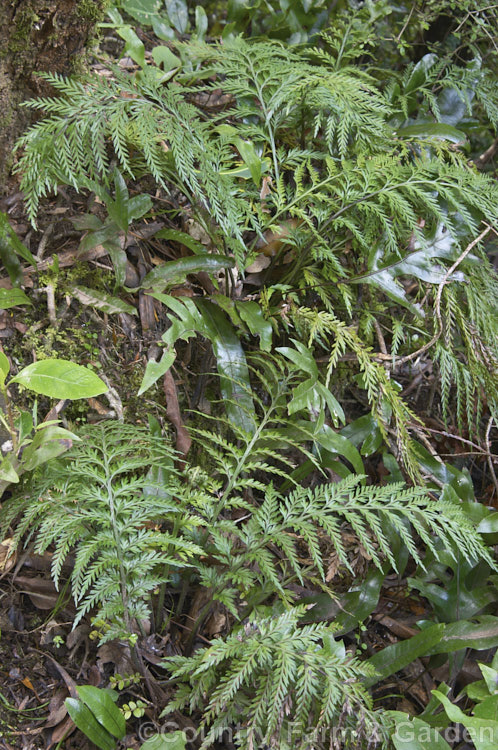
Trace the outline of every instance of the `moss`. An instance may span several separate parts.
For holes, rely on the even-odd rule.
[[[9,40],[8,49],[9,53],[17,53],[25,51],[31,45],[31,36],[34,24],[40,19],[35,11],[29,8],[23,8],[15,15],[15,29],[11,35]]]
[[[87,22],[94,24],[100,22],[104,15],[105,8],[110,3],[106,2],[95,2],[95,0],[80,0],[75,10],[76,16]]]

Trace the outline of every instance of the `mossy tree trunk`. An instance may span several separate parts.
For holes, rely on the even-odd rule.
[[[28,109],[20,106],[24,100],[50,92],[34,74],[38,71],[47,71],[67,75],[74,69],[75,62],[80,58],[93,34],[96,23],[101,19],[106,0],[0,0],[0,194],[8,192],[14,187],[8,176],[13,163],[12,149],[17,138],[33,120],[34,114]]]

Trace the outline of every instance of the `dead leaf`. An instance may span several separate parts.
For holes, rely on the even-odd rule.
[[[182,421],[175,382],[171,370],[168,370],[164,376],[163,385],[164,391],[166,398],[166,413],[168,420],[172,423],[176,430],[177,435],[176,448],[184,459],[190,450],[192,440],[188,432]]]
[[[55,727],[49,738],[47,742],[46,750],[50,750],[53,746],[57,746],[64,738],[68,736],[75,731],[76,727],[70,717],[66,715],[66,718],[59,724]]]
[[[0,572],[8,572],[15,564],[17,555],[13,551],[13,539],[9,537],[0,542]]]
[[[268,257],[262,253],[246,268],[246,272],[251,274],[260,272],[265,269],[270,265],[271,261],[270,257]]]
[[[64,704],[65,699],[69,696],[67,690],[63,688],[59,688],[53,695],[49,704],[49,714],[44,726],[47,728],[54,727],[60,723],[67,716],[67,710]]]
[[[52,580],[37,577],[21,576],[16,577],[16,583],[22,587],[22,592],[28,595],[33,605],[39,609],[46,610],[50,610],[54,609],[59,599],[60,594],[56,589]]]

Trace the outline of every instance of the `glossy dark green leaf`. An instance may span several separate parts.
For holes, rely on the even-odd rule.
[[[114,750],[117,743],[116,739],[100,724],[87,706],[80,700],[73,698],[69,698],[65,700],[65,705],[70,716],[76,726],[101,750]]]
[[[36,268],[36,260],[30,251],[19,239],[17,235],[11,226],[7,214],[0,212],[0,249],[3,245],[8,247],[21,258]]]
[[[388,711],[387,716],[394,719],[395,727],[391,736],[391,740],[396,750],[451,750],[450,746],[437,730],[424,721],[416,717],[412,717],[405,713],[397,711]]]
[[[369,687],[402,669],[419,657],[425,655],[435,646],[440,642],[444,634],[444,624],[431,626],[431,627],[406,640],[391,645],[379,651],[367,661],[368,663],[375,668],[377,674],[373,677],[369,677],[365,678],[364,683]]]
[[[154,735],[144,742],[141,746],[140,750],[185,750],[187,741],[185,733],[180,730],[174,732]]]
[[[354,469],[357,474],[365,474],[365,468],[361,457],[358,451],[350,440],[340,433],[334,431],[329,425],[324,425],[321,431],[314,433],[314,438],[316,442],[328,451],[344,457],[351,463]]]
[[[8,309],[13,307],[27,304],[32,305],[31,301],[21,289],[17,288],[8,289],[0,288],[0,309]]]
[[[143,43],[139,38],[134,30],[129,26],[119,26],[116,30],[119,35],[126,43],[124,51],[130,58],[142,68],[146,66],[145,55],[145,47]]]
[[[303,344],[295,339],[291,339],[291,340],[295,347],[277,347],[276,351],[283,355],[288,359],[299,369],[307,373],[315,379],[318,379],[319,374],[317,365],[315,359],[311,350]]]
[[[123,715],[111,697],[107,690],[88,685],[77,687],[78,695],[83,702],[90,710],[98,721],[110,734],[119,739],[123,738],[126,732],[126,723]]]
[[[23,273],[20,261],[10,242],[10,238],[6,239],[0,235],[0,260],[8,274],[11,282],[14,287],[20,287],[23,282]]]
[[[56,425],[49,425],[49,426],[38,429],[31,443],[23,451],[19,467],[19,472],[31,471],[39,466],[56,457],[61,455],[72,447],[74,441],[79,439],[75,434],[63,428]]]
[[[216,274],[221,270],[234,267],[235,261],[231,258],[221,255],[206,254],[186,257],[177,260],[164,263],[155,268],[146,275],[141,284],[141,288],[147,289],[151,288],[160,292],[168,286],[185,280],[188,274],[200,272],[201,271],[212,274]]]
[[[111,240],[115,242],[118,240],[120,233],[119,227],[113,221],[100,226],[98,229],[89,232],[82,240],[79,247],[79,252],[85,252],[99,245],[103,245]]]
[[[15,426],[18,431],[18,438],[20,445],[27,436],[31,433],[34,428],[33,416],[31,412],[23,411],[19,415],[15,422]]]
[[[352,279],[353,283],[366,283],[378,288],[390,298],[408,309],[415,315],[420,318],[426,317],[422,308],[418,303],[414,303],[409,299],[403,286],[395,279],[393,269],[384,267],[383,258],[384,250],[381,245],[372,251],[369,257],[368,266],[368,274],[363,275],[357,279]]]
[[[52,398],[65,399],[76,399],[94,397],[107,391],[108,387],[96,374],[87,368],[70,361],[55,359],[45,359],[29,365],[19,372],[10,382],[18,383],[35,392]]]
[[[255,301],[235,302],[235,307],[241,318],[245,322],[252,334],[260,337],[260,348],[264,351],[270,351],[272,342],[272,327],[270,322],[264,317],[263,312],[259,304]]]
[[[201,41],[203,41],[208,29],[208,18],[206,13],[204,9],[201,5],[197,4],[195,10],[195,23],[196,29],[195,29],[197,38]]]
[[[468,729],[474,743],[476,750],[495,750],[498,746],[498,721],[487,718],[473,717],[468,716],[457,706],[450,701],[447,696],[438,691],[432,691],[433,695],[441,702],[447,715],[453,722],[462,724]]]
[[[166,21],[164,17],[160,16],[152,16],[152,26],[154,33],[158,39],[165,41],[172,41],[176,39],[175,31],[171,27]]]
[[[114,172],[114,177],[115,195],[114,200],[109,200],[106,205],[110,218],[119,228],[123,232],[127,232],[129,221],[128,213],[129,195],[125,180],[120,172],[116,169]]]
[[[464,97],[456,88],[444,87],[437,99],[437,104],[442,122],[455,126],[461,122],[468,114],[468,107]],[[473,94],[468,89],[468,97],[471,101]]]
[[[154,16],[158,13],[162,6],[162,0],[121,0],[120,6],[126,13],[130,15],[140,23],[146,25],[150,25]]]
[[[498,617],[491,615],[482,615],[471,621],[460,621],[444,625],[443,638],[427,651],[427,655],[431,655],[441,653],[449,653],[466,648],[471,648],[477,650],[487,650],[498,646]]]
[[[436,54],[431,53],[423,56],[421,60],[415,65],[405,85],[404,90],[405,94],[409,94],[415,91],[424,84],[427,79],[427,73],[436,63],[438,59]]]
[[[466,141],[466,134],[451,125],[444,123],[433,122],[433,123],[414,124],[397,130],[397,135],[402,138],[409,140],[413,138],[445,140],[455,143],[462,143]]]
[[[118,239],[114,240],[109,240],[103,243],[103,245],[109,254],[114,268],[116,284],[117,287],[123,287],[125,282],[126,275],[127,257],[126,253],[122,248]]]
[[[187,247],[196,255],[205,254],[206,250],[204,246],[190,235],[182,231],[171,229],[164,229],[157,232],[154,237],[161,239],[169,240],[177,242]]]
[[[300,604],[314,605],[303,616],[302,621],[307,623],[334,620],[334,635],[338,636],[346,634],[357,627],[359,623],[364,621],[375,609],[378,603],[381,589],[385,576],[379,569],[372,569],[367,576],[361,583],[354,586],[346,593],[335,598],[326,593],[318,594],[301,600]]]
[[[160,360],[156,361],[152,359],[148,361],[143,379],[137,395],[140,396],[154,384],[161,377],[167,372],[175,360],[176,354],[174,350],[164,350]]]
[[[6,355],[0,350],[0,384],[3,385],[8,374],[10,370],[10,364],[8,359]]]
[[[142,217],[151,210],[153,205],[151,197],[147,194],[140,194],[130,198],[128,202],[128,220],[130,223]]]
[[[255,409],[251,394],[250,378],[245,355],[239,339],[235,333],[232,326],[221,309],[208,300],[201,299],[194,301],[201,315],[202,323],[201,332],[208,337],[212,344],[217,363],[217,368],[220,375],[220,386],[229,419],[247,432],[252,433],[255,427],[253,416]]]
[[[163,66],[164,71],[168,71],[174,68],[179,68],[181,65],[181,60],[165,45],[160,45],[152,48],[152,56],[157,66]]]

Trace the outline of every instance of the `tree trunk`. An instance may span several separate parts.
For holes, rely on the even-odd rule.
[[[34,120],[35,114],[30,110],[19,105],[27,99],[50,93],[49,87],[34,75],[38,70],[66,75],[70,74],[92,36],[96,24],[101,18],[106,0],[0,0],[0,194],[10,192],[14,185],[9,182],[9,174],[13,161],[13,147],[17,138]]]

